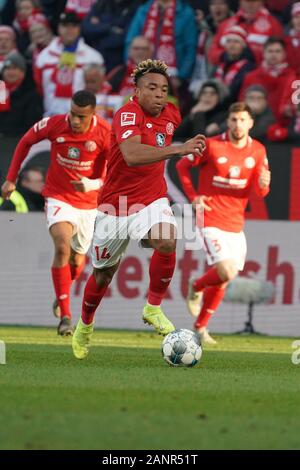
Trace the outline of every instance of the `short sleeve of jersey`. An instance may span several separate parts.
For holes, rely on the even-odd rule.
[[[141,125],[143,118],[142,112],[135,106],[130,104],[126,107],[121,108],[115,115],[113,119],[112,128],[117,140],[118,144],[122,143],[124,141],[129,138],[136,136],[143,134],[142,133]]]
[[[56,128],[57,124],[61,122],[61,116],[57,115],[59,116],[47,117],[46,117],[35,123],[33,127],[32,128],[32,136],[38,141],[45,139],[50,138],[51,131],[52,131]]]

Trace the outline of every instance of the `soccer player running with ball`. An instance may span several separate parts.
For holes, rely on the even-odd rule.
[[[2,187],[2,195],[7,200],[15,188],[15,183],[22,163],[26,157],[32,145],[45,139],[49,139],[51,143],[51,160],[43,193],[46,200],[45,208],[48,228],[54,243],[55,252],[51,271],[56,298],[53,308],[55,315],[60,317],[58,328],[58,334],[65,336],[72,335],[73,329],[71,322],[70,297],[70,292],[72,281],[78,278],[85,264],[85,256],[91,243],[95,218],[97,213],[97,197],[106,172],[106,162],[110,139],[110,125],[95,115],[96,103],[95,95],[86,91],[79,91],[72,96],[70,113],[43,119],[35,124],[22,138],[16,148],[5,182]]]
[[[227,283],[236,277],[239,271],[243,270],[247,249],[245,236],[243,230],[245,209],[249,199],[250,192],[254,189],[257,195],[264,197],[268,194],[271,175],[269,170],[265,146],[249,137],[249,132],[254,124],[250,108],[243,102],[231,104],[227,123],[228,127],[228,132],[216,137],[207,139],[206,148],[202,156],[196,155],[189,155],[177,162],[176,167],[184,190],[196,212],[196,223],[201,232],[208,263],[211,267],[201,278],[189,280],[189,285],[187,302],[190,313],[197,318],[193,327],[199,332],[202,343],[216,344],[216,341],[209,335],[207,327],[209,320],[222,301]],[[197,192],[193,186],[190,173],[191,167],[200,166],[199,191]]]
[[[112,125],[112,134],[107,176],[99,200],[99,204],[92,246],[93,273],[88,280],[85,288],[81,315],[72,340],[73,351],[76,358],[81,359],[86,358],[93,329],[94,315],[110,283],[130,240],[135,238],[142,246],[154,249],[149,268],[150,282],[147,302],[143,310],[143,320],[154,327],[160,334],[165,335],[174,330],[174,326],[163,313],[161,304],[173,275],[176,259],[176,222],[167,198],[167,189],[164,177],[165,160],[177,156],[183,156],[190,153],[200,156],[205,146],[205,138],[199,135],[179,146],[170,146],[174,131],[181,121],[179,111],[174,105],[167,102],[168,88],[168,79],[167,66],[161,61],[149,59],[138,64],[133,73],[135,87],[135,96],[115,114]]]

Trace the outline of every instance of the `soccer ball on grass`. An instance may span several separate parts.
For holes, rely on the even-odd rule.
[[[163,357],[168,364],[173,366],[192,367],[196,365],[199,361],[202,355],[202,349],[200,341],[199,335],[190,330],[184,329],[180,329],[172,332],[167,335],[163,340],[161,349]]]

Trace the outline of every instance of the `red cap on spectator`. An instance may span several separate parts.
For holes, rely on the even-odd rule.
[[[297,2],[293,4],[292,10],[291,14],[292,12],[292,16],[294,16],[300,14],[300,2]]]
[[[13,28],[9,26],[3,25],[1,25],[0,28],[0,34],[3,33],[7,34],[11,39],[16,40],[16,34]]]
[[[50,26],[46,16],[41,13],[37,13],[30,15],[28,19],[28,28],[30,29],[33,25],[37,24],[41,24],[47,27],[48,28],[50,28]]]
[[[241,27],[237,25],[235,25],[226,30],[221,38],[220,43],[223,47],[224,46],[228,37],[237,37],[240,39],[242,39],[247,45],[247,32]]]

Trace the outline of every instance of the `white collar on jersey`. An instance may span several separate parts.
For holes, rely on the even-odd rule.
[[[228,133],[227,132],[223,132],[225,133],[222,133],[222,140],[224,141],[228,140],[227,137],[228,137]],[[253,140],[249,135],[248,138],[247,145],[251,145],[253,141]]]

